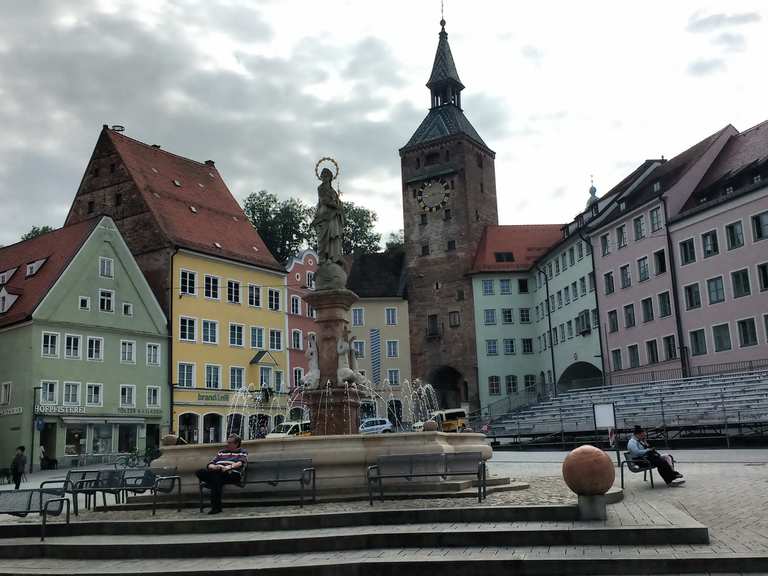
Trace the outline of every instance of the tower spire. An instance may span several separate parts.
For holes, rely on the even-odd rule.
[[[440,23],[441,27],[438,45],[430,77],[426,85],[431,91],[431,108],[451,104],[461,108],[460,93],[465,87],[461,82],[454,62],[448,40],[448,35],[445,29],[445,19],[441,18]],[[442,4],[441,6],[441,17],[442,15]]]

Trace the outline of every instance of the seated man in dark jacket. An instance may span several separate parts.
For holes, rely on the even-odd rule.
[[[201,483],[205,483],[210,488],[211,494],[211,509],[208,514],[216,514],[222,512],[222,493],[224,484],[240,484],[247,465],[247,451],[241,447],[241,440],[238,435],[232,434],[227,439],[226,447],[218,452],[205,469],[198,470],[196,474]]]

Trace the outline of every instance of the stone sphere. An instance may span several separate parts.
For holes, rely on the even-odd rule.
[[[423,431],[425,432],[429,432],[438,431],[438,426],[436,421],[434,420],[428,420],[424,422],[423,427]]]
[[[615,471],[613,462],[607,454],[602,450],[590,445],[583,445],[571,451],[563,462],[562,471],[564,481],[571,490],[578,495],[591,496],[605,494],[612,486],[615,479]]]

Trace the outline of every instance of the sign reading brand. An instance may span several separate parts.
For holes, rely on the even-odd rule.
[[[36,405],[34,408],[35,413],[42,414],[85,414],[85,408],[82,406],[70,406],[48,405]]]
[[[118,414],[126,414],[144,416],[157,417],[162,416],[162,409],[144,408],[136,408],[118,407]]]
[[[23,408],[21,407],[16,407],[12,408],[6,408],[0,409],[0,417],[5,416],[15,415],[22,414],[23,412]]]
[[[229,402],[231,396],[227,393],[198,393],[197,398],[198,401]]]

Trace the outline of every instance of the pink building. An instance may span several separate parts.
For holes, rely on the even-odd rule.
[[[317,267],[317,255],[312,249],[306,249],[290,259],[286,266],[288,274],[287,279],[288,298],[287,303],[287,339],[291,371],[289,383],[290,389],[296,387],[308,369],[308,362],[305,355],[306,341],[310,334],[316,333],[315,312],[304,299],[305,295],[315,288],[315,274]]]

